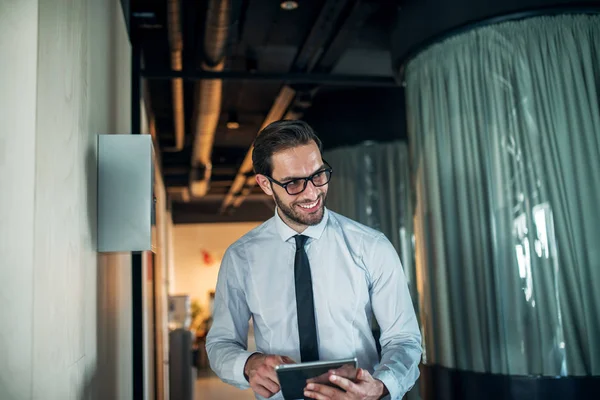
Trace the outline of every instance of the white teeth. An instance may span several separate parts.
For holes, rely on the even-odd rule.
[[[318,200],[313,203],[304,205],[298,205],[303,208],[308,209],[312,208],[316,206],[318,202]]]

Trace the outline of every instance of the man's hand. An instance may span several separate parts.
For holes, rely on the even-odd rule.
[[[267,355],[255,353],[247,359],[244,369],[244,374],[247,378],[253,391],[258,394],[266,398],[270,398],[275,394],[279,392],[280,388],[276,372],[274,368],[278,365],[283,364],[294,364],[295,362],[287,356]]]
[[[304,394],[307,397],[319,400],[378,400],[388,393],[387,389],[381,381],[374,379],[365,369],[359,369],[357,375],[357,379],[356,383],[352,381],[334,374],[330,376],[329,381],[345,390],[345,392],[336,388],[321,384],[309,383],[306,388]]]

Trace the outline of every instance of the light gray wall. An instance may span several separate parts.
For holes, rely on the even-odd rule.
[[[36,103],[37,69],[38,7],[36,0],[13,0],[0,2],[0,115],[1,126],[0,135],[0,305],[0,392],[0,399],[31,398],[33,322],[33,285],[34,233],[35,151],[36,129],[35,115]]]
[[[130,128],[130,48],[119,1],[73,0],[5,0],[0,3],[0,117],[2,129],[0,139],[0,305],[0,399],[128,399],[132,397],[131,342],[130,257],[126,255],[98,255],[95,251],[96,207],[96,135],[100,133],[128,133]]]

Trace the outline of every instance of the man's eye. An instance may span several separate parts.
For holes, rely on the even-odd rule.
[[[325,172],[323,171],[318,173],[313,176],[313,181],[316,182],[320,182],[325,180]]]

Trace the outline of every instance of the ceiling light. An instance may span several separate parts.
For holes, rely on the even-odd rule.
[[[231,130],[239,129],[240,125],[238,121],[237,114],[235,111],[230,111],[229,114],[228,120],[226,124],[227,128]]]
[[[235,121],[231,121],[227,122],[227,128],[230,129],[234,130],[239,128],[239,123]]]
[[[286,10],[288,11],[293,10],[298,8],[298,3],[297,1],[289,0],[287,1],[282,1],[280,5],[282,9]]]

